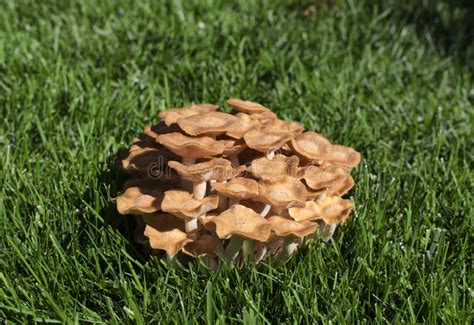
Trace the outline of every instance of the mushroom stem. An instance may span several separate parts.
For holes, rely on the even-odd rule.
[[[267,250],[267,245],[263,243],[257,243],[256,247],[255,258],[255,259],[257,263],[264,259],[264,258],[266,254],[268,249]]]
[[[243,241],[242,248],[243,257],[249,259],[250,259],[253,257],[254,245],[254,241],[252,240],[247,239]]]
[[[229,198],[229,207],[233,207],[231,206],[235,205],[239,204],[240,200],[237,198],[231,198],[233,197]]]
[[[205,181],[201,181],[203,182],[193,182],[193,195],[195,199],[201,200],[204,198],[206,191],[207,186],[207,182]]]
[[[272,160],[274,158],[275,154],[275,150],[272,150],[266,153],[266,157],[268,160]]]
[[[233,167],[238,167],[240,165],[238,157],[238,155],[231,155],[228,157],[231,162]]]
[[[230,240],[225,249],[224,257],[226,262],[230,265],[235,259],[238,255],[238,253],[240,250],[242,246],[243,240],[244,242],[243,238],[236,236],[232,236]]]
[[[291,256],[296,250],[300,243],[297,239],[296,241],[295,238],[291,236],[287,238],[285,238],[283,250],[284,255],[287,257]]]
[[[194,164],[196,160],[195,158],[187,157],[182,157],[182,163],[185,165],[192,165]]]
[[[185,231],[188,233],[190,233],[198,229],[198,218],[194,218],[186,220],[185,225]]]
[[[264,217],[268,214],[271,208],[271,205],[267,204],[265,206],[260,213],[261,216]]]
[[[325,242],[329,241],[332,237],[337,227],[337,224],[327,224],[323,226],[321,230],[322,238]]]

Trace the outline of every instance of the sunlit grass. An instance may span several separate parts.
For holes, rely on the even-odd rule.
[[[305,5],[277,1],[249,2],[199,1],[199,5],[189,1],[138,3],[122,1],[63,1],[47,6],[44,1],[0,1],[0,306],[0,320],[14,321],[139,323],[266,322],[308,323],[313,322],[467,322],[473,318],[473,156],[473,75],[467,61],[472,60],[473,46],[460,34],[447,40],[451,27],[462,27],[463,9],[440,4],[429,8],[392,5],[357,5],[352,2],[318,2],[313,13],[304,17]],[[196,263],[177,270],[158,258],[141,259],[112,203],[122,179],[112,166],[118,150],[126,147],[145,124],[155,121],[158,110],[194,102],[222,103],[231,96],[258,101],[276,111],[281,118],[301,121],[307,129],[320,131],[335,142],[357,148],[365,160],[353,173],[357,185],[350,195],[357,206],[352,218],[329,243],[318,242],[303,250],[284,265],[265,264],[234,270],[208,271]]]

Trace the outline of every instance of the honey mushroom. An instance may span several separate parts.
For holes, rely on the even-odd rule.
[[[230,239],[225,250],[224,256],[227,262],[233,261],[241,248],[242,244],[245,239],[263,242],[267,241],[271,233],[271,224],[254,211],[244,206],[236,204],[231,207],[219,215],[211,219],[206,226],[214,230],[220,239]]]
[[[355,185],[348,171],[360,162],[360,154],[351,148],[334,144],[319,133],[304,130],[302,124],[280,120],[269,108],[255,102],[232,98],[226,102],[232,107],[232,114],[218,111],[218,105],[198,104],[162,111],[158,115],[162,121],[155,125],[147,125],[121,160],[121,168],[133,178],[116,201],[119,214],[133,214],[137,222],[135,239],[140,242],[147,242],[151,248],[165,251],[169,259],[181,252],[192,257],[202,257],[210,267],[218,267],[218,256],[230,265],[238,265],[248,255],[258,262],[270,254],[281,258],[291,255],[305,238],[317,231],[327,241],[338,225],[346,221],[353,207],[352,201],[340,198]],[[149,166],[158,165],[158,169],[152,171]],[[170,168],[165,175],[164,167]]]

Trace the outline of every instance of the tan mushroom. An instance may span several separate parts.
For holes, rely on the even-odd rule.
[[[164,148],[158,149],[154,147],[145,147],[143,148],[138,148],[132,151],[129,151],[128,155],[121,161],[123,170],[128,173],[134,174],[135,173],[146,174],[154,177],[155,178],[166,178],[165,169],[169,160],[174,159],[178,159],[178,157],[174,155]],[[161,174],[157,175],[152,173],[157,170],[161,171]]]
[[[210,113],[198,114],[185,118],[178,119],[177,124],[178,122],[179,127],[183,130],[188,134],[194,136],[203,135],[210,136],[214,137],[218,135],[223,134],[232,129],[239,121],[235,116],[226,113],[220,112],[208,112]]]
[[[326,138],[319,134],[314,132],[305,132],[290,141],[290,147],[300,156],[318,163],[325,161],[337,166],[352,167],[356,166],[360,161],[360,154],[352,148],[338,145],[332,145]]]
[[[277,119],[274,119],[266,124],[263,128],[263,131],[267,132],[284,133],[292,134],[296,136],[304,132],[304,127],[300,124],[296,122],[289,122]]]
[[[240,178],[235,178],[225,183],[220,183],[216,182],[211,184],[212,188],[224,196],[230,198],[229,206],[232,206],[236,204],[239,204],[240,200],[250,199],[258,196],[259,192],[258,184],[256,180],[246,178],[238,177]]]
[[[206,193],[207,181],[212,180],[223,181],[234,177],[245,170],[245,166],[240,166],[236,168],[232,167],[231,162],[228,160],[220,158],[215,158],[208,161],[191,165],[185,165],[176,161],[169,161],[168,166],[176,170],[182,179],[189,181],[193,183],[193,194],[196,199],[202,199]]]
[[[305,169],[303,177],[309,187],[313,189],[318,190],[324,188],[328,188],[336,184],[344,181],[349,175],[345,169],[335,166],[323,166],[319,167],[315,166],[310,166]]]
[[[303,221],[299,222],[286,218],[279,216],[271,216],[267,218],[272,226],[272,231],[278,236],[283,237],[292,236],[302,238],[310,234],[314,233],[317,228],[317,224],[309,221]]]
[[[188,117],[199,114],[207,113],[216,111],[219,107],[219,106],[211,104],[195,104],[197,105],[192,105],[179,108],[174,108],[168,109],[159,113],[158,115],[161,120],[164,120],[164,123],[169,126],[172,124],[176,123],[179,119]]]
[[[155,125],[147,125],[145,126],[143,134],[147,136],[152,139],[156,139],[160,134],[165,134],[169,133],[180,132],[180,128],[176,125],[167,126],[165,123],[161,122],[159,124]]]
[[[261,179],[268,180],[277,180],[289,176],[299,178],[301,175],[299,167],[299,160],[297,156],[293,156],[289,157],[282,155],[276,155],[273,159],[269,159],[265,157],[259,158],[253,160],[249,169],[253,176]]]
[[[214,225],[216,233],[220,239],[227,239],[234,235],[247,239],[251,239],[263,242],[267,241],[271,232],[271,224],[264,218],[250,209],[241,205],[235,205],[230,208],[219,215],[210,220],[209,224]]]
[[[236,143],[232,140],[215,140],[210,137],[189,137],[179,133],[167,133],[169,134],[158,135],[157,141],[175,154],[183,158],[183,163],[188,164],[194,163],[195,159],[214,156],[222,153],[226,149],[230,148]]]
[[[227,131],[226,130],[226,135],[233,138],[238,139],[242,139],[245,133],[246,133],[252,130],[259,130],[261,127],[261,123],[257,120],[251,118],[248,114],[242,113],[238,113],[234,116],[236,117],[238,121],[234,127]]]
[[[240,163],[238,155],[247,148],[247,147],[246,143],[242,140],[236,140],[233,146],[224,150],[222,153],[222,157],[227,157],[231,162],[234,167],[239,167]]]
[[[317,133],[308,131],[302,134],[291,140],[290,146],[294,152],[303,157],[312,161],[320,162],[325,158],[331,147],[331,143],[327,139],[321,135]]]
[[[281,147],[286,143],[292,139],[293,135],[286,133],[266,132],[258,130],[253,130],[248,132],[244,135],[244,139],[248,147],[264,153],[268,159],[272,159],[274,156],[274,152]]]
[[[249,101],[244,101],[240,99],[232,98],[228,100],[227,99],[227,103],[237,111],[240,112],[245,113],[250,115],[250,117],[257,115],[259,119],[276,119],[277,117],[275,113],[274,113],[268,108],[258,103]]]
[[[263,180],[259,181],[259,195],[258,200],[279,209],[288,208],[298,206],[304,206],[307,194],[305,185],[297,179],[292,177],[286,177],[275,181]]]
[[[349,147],[344,146],[340,145],[332,145],[329,151],[326,153],[325,160],[337,166],[349,167],[354,167],[358,165],[361,161],[361,157],[359,153],[355,150]]]
[[[163,187],[151,181],[144,180],[140,180],[131,184],[130,184],[121,195],[117,197],[116,202],[117,209],[120,214],[129,214],[138,215],[155,212],[159,210],[163,199],[164,191]]]
[[[206,216],[206,213],[217,208],[218,206],[218,196],[208,196],[202,199],[195,199],[192,195],[185,191],[177,190],[169,190],[164,193],[164,197],[161,204],[161,210],[172,214],[180,218],[185,219],[186,232],[194,232],[198,227],[198,217]]]
[[[296,221],[313,220],[323,220],[327,224],[335,224],[344,223],[353,208],[352,201],[343,199],[337,196],[331,196],[319,201],[307,201],[304,207],[293,207],[288,210],[289,215]]]
[[[149,240],[150,246],[154,249],[164,250],[169,257],[174,256],[187,244],[193,241],[192,235],[184,233],[184,221],[172,215],[160,213],[161,214],[145,215],[144,220],[146,224],[144,234]]]

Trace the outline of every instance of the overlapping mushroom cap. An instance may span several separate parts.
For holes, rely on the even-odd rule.
[[[221,262],[240,265],[248,256],[257,262],[271,255],[277,260],[289,255],[307,238],[311,241],[317,233],[325,239],[334,232],[337,225],[345,223],[354,205],[350,200],[342,198],[355,184],[348,171],[360,162],[360,155],[352,148],[333,144],[322,135],[312,131],[304,131],[302,124],[280,120],[270,109],[258,103],[233,98],[226,102],[233,109],[230,114],[218,110],[218,105],[200,104],[166,110],[159,114],[160,122],[155,125],[148,125],[134,141],[129,150],[121,157],[120,166],[131,178],[116,201],[118,211],[122,214],[133,214],[137,222],[136,237],[139,242],[149,245],[152,249],[166,252],[169,258],[202,257],[211,267]]]

